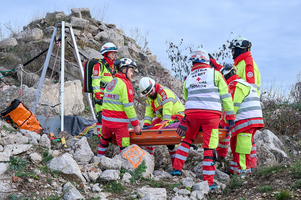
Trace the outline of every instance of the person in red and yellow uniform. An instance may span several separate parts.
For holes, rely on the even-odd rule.
[[[258,96],[260,99],[260,94],[261,76],[258,68],[250,52],[252,43],[245,38],[239,36],[239,37],[234,38],[230,43],[229,47],[232,51],[232,55],[234,60],[234,66],[236,66],[237,70],[237,75],[244,80],[250,84],[257,90]],[[252,145],[253,149],[251,153],[252,155],[252,164],[254,168],[257,166],[256,146],[255,141]]]
[[[264,124],[262,116],[262,109],[260,104],[260,100],[258,94],[256,90],[253,86],[242,79],[237,75],[237,69],[230,64],[226,64],[221,72],[225,78],[230,89],[234,105],[235,119],[235,127],[230,128],[230,132],[231,136],[230,145],[233,156],[230,166],[230,173],[235,174],[246,174],[251,173],[251,168],[253,168],[251,161],[251,156],[252,144],[254,140],[253,137],[256,131],[264,127]],[[221,126],[224,127],[228,125],[225,120],[221,120]],[[224,148],[219,150],[226,154],[228,149]]]
[[[185,118],[181,121],[177,131],[179,136],[186,136],[182,140],[177,150],[173,167],[174,169],[171,173],[171,175],[181,175],[180,169],[182,170],[184,163],[187,159],[191,144],[200,128],[203,130],[203,146],[204,150],[203,173],[203,180],[208,182],[210,190],[211,189],[218,187],[214,181],[215,171],[215,163],[216,157],[215,150],[218,145],[219,138],[218,133],[219,120],[221,116],[222,105],[226,113],[226,117],[231,127],[234,126],[234,109],[232,99],[228,87],[224,78],[220,72],[209,65],[209,56],[205,50],[200,49],[191,53],[190,58],[193,64],[190,74],[187,77],[184,83],[183,90],[186,101],[185,110]]]
[[[260,97],[260,90],[261,78],[259,70],[250,52],[252,44],[245,38],[239,36],[231,41],[229,47],[231,49],[233,58],[234,60],[234,66],[236,66],[237,70],[237,75],[250,84],[256,89],[259,97]]]
[[[184,107],[183,105],[175,93],[168,88],[154,82],[154,80],[148,77],[143,77],[139,83],[139,90],[143,96],[147,95],[145,114],[144,121],[144,128],[161,123],[163,121],[171,121],[176,119],[181,120],[184,116]],[[174,155],[176,150],[175,145],[167,145],[171,158],[172,163],[174,161]],[[155,146],[147,146],[146,149],[151,155],[154,155]],[[153,120],[154,116],[158,117]]]
[[[97,129],[97,133],[100,141],[101,136],[102,122],[102,107],[104,91],[107,85],[113,78],[116,71],[115,67],[114,67],[113,63],[115,60],[115,56],[117,52],[117,48],[114,44],[109,42],[104,44],[101,49],[101,53],[104,57],[104,59],[102,59],[94,65],[93,70],[92,80],[93,94],[95,106],[96,115],[97,119],[96,125]],[[101,156],[102,155],[97,152],[97,156]],[[101,148],[99,143],[97,147]]]
[[[141,131],[134,107],[133,100],[133,88],[130,80],[133,74],[133,71],[137,66],[135,62],[128,58],[124,58],[116,61],[114,63],[118,71],[115,75],[115,77],[107,86],[104,92],[103,104],[102,121],[102,135],[100,141],[100,145],[98,148],[98,154],[101,156],[105,156],[108,146],[111,140],[111,136],[114,131],[117,143],[121,151],[126,147],[130,145],[130,141],[128,127],[129,121],[134,128],[135,133],[140,133]]]

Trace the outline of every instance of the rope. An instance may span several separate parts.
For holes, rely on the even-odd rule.
[[[43,69],[43,65],[38,71],[34,72],[28,72],[24,70],[23,66],[24,68],[24,65],[22,65],[23,67],[20,67],[23,72],[27,74],[35,73],[36,74],[42,70]]]
[[[1,77],[0,78],[1,79],[7,76],[12,72],[16,71],[18,69],[16,68],[13,69],[8,71],[0,71],[0,73],[7,73],[5,74]]]
[[[56,91],[54,95],[53,94],[53,98],[49,106],[48,107],[47,111],[46,112],[45,126],[43,127],[46,127],[46,125],[49,115],[49,110],[55,98],[58,91],[58,89],[60,85],[60,80],[61,76],[60,74],[58,85],[56,89]]]
[[[56,64],[57,59],[59,50],[59,49],[58,47],[57,51],[53,67],[51,75],[46,89],[45,94],[47,93],[50,85],[50,81],[51,81],[54,70],[54,68]],[[45,97],[45,95],[44,95],[41,101],[40,102],[40,103],[36,110],[38,110],[42,103]],[[46,120],[45,121],[46,123]]]

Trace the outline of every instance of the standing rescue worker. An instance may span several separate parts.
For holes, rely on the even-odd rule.
[[[251,54],[250,50],[252,45],[250,41],[249,41],[245,38],[239,36],[234,39],[230,42],[229,48],[232,50],[232,54],[234,62],[234,66],[236,66],[237,70],[237,75],[241,77],[244,80],[252,85],[257,91],[259,98],[260,96],[260,90],[261,78],[259,70]]]
[[[134,128],[135,133],[140,133],[141,131],[134,107],[133,100],[133,88],[130,80],[133,75],[133,71],[137,66],[135,62],[128,58],[122,58],[121,60],[117,60],[114,62],[116,67],[118,71],[115,75],[115,77],[107,86],[104,92],[103,104],[102,121],[102,134],[99,145],[98,150],[98,154],[101,156],[105,156],[108,147],[111,140],[111,136],[114,131],[117,143],[121,151],[125,148],[130,145],[130,141],[128,127],[129,121]]]
[[[257,90],[258,96],[260,99],[260,94],[261,76],[258,68],[250,52],[252,43],[245,38],[239,36],[239,37],[234,38],[230,43],[229,47],[232,51],[232,55],[234,60],[234,66],[236,66],[237,70],[237,75],[244,80],[250,84]],[[257,165],[256,147],[255,143],[251,145],[253,146],[253,149],[251,153],[252,155],[252,165],[254,169]]]
[[[147,95],[145,114],[144,121],[144,127],[154,125],[164,121],[169,121],[177,119],[180,121],[184,116],[184,106],[174,92],[173,92],[168,88],[154,82],[154,80],[148,77],[143,77],[139,83],[139,89],[142,95],[145,96]],[[174,155],[176,150],[175,145],[167,145],[171,158],[172,164],[174,160]],[[146,149],[151,155],[154,155],[155,146],[147,146]],[[158,117],[153,120],[154,116]]]
[[[104,59],[100,60],[94,65],[93,70],[92,80],[93,94],[95,104],[95,108],[97,120],[96,124],[97,128],[97,133],[100,140],[102,132],[102,130],[101,132],[102,126],[102,107],[104,91],[107,85],[107,84],[111,82],[116,72],[116,70],[114,66],[115,56],[117,52],[117,48],[114,44],[109,42],[104,44],[101,49],[101,53],[104,57]],[[97,151],[97,157],[102,156],[101,152]],[[101,148],[100,144],[98,144],[98,148]]]
[[[208,182],[210,189],[216,188],[216,183],[214,182],[215,170],[215,165],[216,155],[215,150],[218,145],[219,138],[218,133],[219,120],[221,116],[222,105],[226,113],[226,118],[232,128],[234,125],[234,109],[233,104],[229,90],[225,80],[220,72],[209,65],[209,55],[205,50],[201,49],[191,52],[190,59],[193,64],[191,71],[184,83],[183,90],[186,102],[185,111],[185,117],[181,122],[177,130],[179,136],[185,136],[177,150],[173,167],[174,169],[171,173],[171,175],[181,175],[181,171],[186,160],[192,143],[201,126],[202,127],[203,133],[203,146],[204,150],[203,173],[203,180]]]
[[[233,156],[230,166],[230,173],[235,174],[246,174],[251,173],[251,168],[253,168],[251,161],[251,156],[252,142],[254,141],[253,137],[256,131],[264,127],[264,124],[262,116],[262,109],[260,104],[260,100],[258,94],[256,90],[253,86],[242,79],[236,74],[237,70],[230,64],[226,64],[221,72],[225,78],[230,89],[234,105],[235,119],[235,126],[230,129],[231,135],[230,145]],[[227,154],[228,148],[222,148],[219,150],[223,153]],[[225,121],[226,120],[221,120],[221,127],[228,126]]]

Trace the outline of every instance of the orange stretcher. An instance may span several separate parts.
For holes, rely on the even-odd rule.
[[[130,133],[130,144],[135,144],[143,146],[154,145],[172,145],[179,144],[182,138],[181,137],[177,135],[176,130],[178,129],[158,129],[146,130],[142,130],[140,135],[136,134],[133,129],[129,131]],[[194,144],[203,143],[203,133],[199,131],[194,140]],[[227,133],[227,129],[219,129],[219,140],[221,140],[225,138]],[[115,134],[113,132],[112,136],[111,143],[117,145]]]

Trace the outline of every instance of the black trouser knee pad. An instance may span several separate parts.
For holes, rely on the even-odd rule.
[[[97,119],[98,123],[102,124],[102,111],[98,112],[96,118],[97,116]]]

